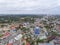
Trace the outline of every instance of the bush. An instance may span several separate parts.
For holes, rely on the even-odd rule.
[[[4,34],[0,34],[0,37],[4,36],[2,35]]]
[[[40,40],[41,39],[37,39],[37,43],[44,43],[44,39]]]

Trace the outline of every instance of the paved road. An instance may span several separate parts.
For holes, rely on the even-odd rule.
[[[41,43],[38,45],[53,45],[50,43]]]
[[[53,41],[54,43],[54,40],[53,40],[48,43],[41,43],[38,45],[54,45]]]

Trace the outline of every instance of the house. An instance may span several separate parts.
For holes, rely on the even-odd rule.
[[[60,31],[60,23],[57,23],[56,25],[56,29],[59,33]]]

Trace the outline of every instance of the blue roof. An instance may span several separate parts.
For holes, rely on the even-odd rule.
[[[42,30],[38,27],[35,27],[34,30],[35,35],[36,34],[40,34],[40,30]]]

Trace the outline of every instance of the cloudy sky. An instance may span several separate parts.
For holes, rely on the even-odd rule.
[[[0,0],[0,14],[60,14],[60,0]]]

